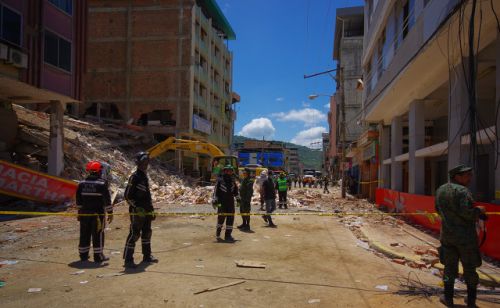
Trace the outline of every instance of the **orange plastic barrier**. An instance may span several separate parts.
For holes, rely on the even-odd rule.
[[[432,214],[436,213],[435,208],[435,198],[431,196],[409,194],[391,190],[378,188],[376,191],[376,203],[378,207],[385,207],[391,210],[397,209],[398,212],[407,213],[420,213],[423,215],[408,215],[409,219],[414,222],[425,227],[430,230],[439,232],[440,228],[440,218]],[[490,215],[486,223],[486,227],[487,231],[486,240],[482,246],[480,251],[491,257],[500,260],[500,215]],[[475,205],[485,206],[487,212],[500,212],[500,205],[476,202]]]
[[[60,203],[71,200],[74,198],[78,184],[76,182],[52,176],[0,160],[0,193],[13,196],[24,199],[32,200],[47,203]]]

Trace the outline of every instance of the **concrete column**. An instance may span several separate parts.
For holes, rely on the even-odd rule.
[[[500,33],[497,33],[496,46],[496,102],[495,106],[499,106],[500,104]],[[495,171],[495,193],[494,195],[495,203],[500,203],[500,167],[498,167]],[[500,126],[500,120],[498,117],[496,120],[497,126]],[[498,144],[500,137],[499,139],[497,135],[497,139],[496,141]]]
[[[448,170],[449,170],[459,164],[470,164],[469,159],[469,146],[461,146],[461,136],[465,134],[469,131],[469,120],[464,118],[467,116],[468,104],[468,95],[465,81],[465,77],[460,63],[455,69],[455,73],[451,75],[451,87],[449,105],[449,119],[448,154]],[[466,67],[464,71],[467,71],[467,59],[463,58],[464,63]]]
[[[398,116],[392,119],[391,128],[391,156],[392,160],[391,167],[391,189],[393,190],[402,191],[403,186],[402,175],[402,162],[396,162],[395,158],[402,154],[403,144],[403,140],[402,117]]]
[[[177,171],[182,172],[183,165],[182,162],[183,156],[182,151],[178,150],[177,149],[175,153],[176,159],[176,161]]]
[[[424,101],[414,101],[410,104],[409,119],[409,184],[408,191],[412,194],[425,194],[425,159],[415,157],[415,152],[425,146],[425,129],[424,106]]]
[[[50,128],[49,142],[48,165],[48,172],[50,175],[59,176],[62,172],[64,168],[64,153],[63,146],[64,142],[63,119],[64,110],[63,109],[63,105],[58,101],[51,101]]]
[[[390,134],[391,126],[384,126],[380,123],[378,128],[379,134],[379,140],[380,156],[379,161],[380,159],[379,166],[379,179],[378,188],[390,188],[391,174],[391,169],[390,165],[384,165],[383,161],[391,157],[390,154]]]
[[[193,167],[193,171],[198,172],[199,170],[199,163],[200,159],[198,155],[194,158]]]

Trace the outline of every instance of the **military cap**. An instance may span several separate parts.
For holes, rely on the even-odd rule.
[[[457,175],[460,174],[467,172],[472,171],[472,168],[465,165],[461,164],[449,170],[449,174],[450,178],[452,178]]]

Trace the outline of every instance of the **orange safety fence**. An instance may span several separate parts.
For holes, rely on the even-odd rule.
[[[432,231],[439,232],[441,223],[440,219],[435,210],[435,198],[432,196],[418,195],[405,193],[387,189],[378,188],[376,191],[376,203],[378,208],[382,207],[386,208],[390,211],[395,211],[403,213],[421,213],[424,215],[408,215],[408,219]],[[481,251],[487,255],[495,259],[500,260],[500,227],[500,215],[490,215],[486,223],[486,227],[487,233],[485,242],[481,247]],[[475,205],[485,206],[487,212],[498,212],[500,209],[500,205],[487,203],[475,202]]]

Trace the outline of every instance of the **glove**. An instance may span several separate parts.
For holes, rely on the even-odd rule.
[[[219,203],[212,203],[212,207],[215,209],[222,207],[221,206],[221,204]]]
[[[240,201],[237,201],[236,206],[239,207],[240,207]]]
[[[151,219],[152,221],[156,219],[156,214],[153,210],[153,212],[151,212]]]
[[[236,199],[237,203],[241,203],[241,197],[240,196],[236,196]]]
[[[108,225],[109,224],[111,224],[113,220],[114,216],[113,218],[113,213],[108,213],[107,218]]]

